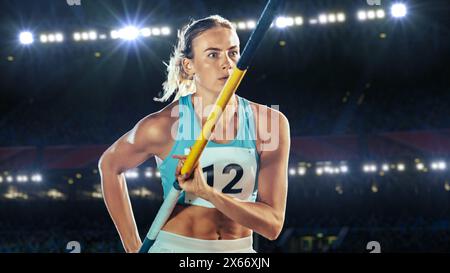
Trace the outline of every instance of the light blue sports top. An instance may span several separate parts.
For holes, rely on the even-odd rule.
[[[229,196],[245,202],[255,202],[257,195],[257,186],[260,161],[256,146],[256,138],[255,123],[251,106],[247,100],[236,95],[238,102],[238,128],[236,137],[233,140],[234,134],[228,139],[233,139],[225,144],[221,144],[211,141],[209,141],[200,158],[200,165],[202,168],[204,177],[208,184],[217,190]],[[185,155],[189,153],[189,148],[193,146],[197,137],[201,132],[201,123],[195,113],[191,98],[192,95],[187,95],[179,98],[179,121],[177,131],[177,135],[172,149],[164,160],[156,157],[157,166],[161,176],[164,198],[166,197],[172,187],[175,180],[175,173],[178,159],[172,158],[172,155]],[[213,204],[205,200],[194,195],[182,192],[178,200],[178,204],[185,205],[196,205],[210,208],[214,208]]]

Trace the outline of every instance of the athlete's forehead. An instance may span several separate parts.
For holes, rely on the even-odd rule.
[[[210,50],[227,50],[239,47],[240,43],[236,31],[223,27],[217,27],[207,30],[198,36],[193,40],[193,47],[195,51],[200,52],[204,52]]]

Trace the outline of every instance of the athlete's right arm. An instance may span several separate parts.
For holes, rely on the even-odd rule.
[[[124,172],[128,169],[135,168],[152,156],[159,153],[164,141],[168,141],[161,127],[161,122],[160,118],[150,115],[138,122],[134,128],[121,137],[102,154],[98,164],[101,176],[101,182],[104,200],[109,213],[117,229],[126,252],[137,252],[142,244],[133,214],[132,208],[129,197]]]

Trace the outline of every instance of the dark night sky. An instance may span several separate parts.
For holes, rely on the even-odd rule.
[[[176,41],[175,30],[190,19],[217,13],[234,21],[258,17],[266,1],[100,1],[81,0],[81,7],[71,7],[63,0],[47,0],[41,1],[17,0],[13,1],[1,1],[0,8],[0,114],[0,126],[17,135],[25,134],[40,135],[48,129],[68,126],[80,130],[99,129],[106,144],[131,128],[134,123],[144,116],[165,106],[152,100],[160,91],[165,75],[164,61],[168,61],[172,47]],[[362,0],[349,1],[287,1],[279,12],[288,15],[302,15],[306,20],[324,11],[344,11],[347,15],[346,23],[339,25],[315,26],[308,25],[284,30],[273,29],[268,32],[256,55],[255,61],[238,91],[241,96],[266,105],[277,105],[290,118],[293,135],[320,135],[403,130],[450,128],[450,86],[449,77],[450,27],[448,15],[450,10],[449,1],[407,1],[409,14],[402,20],[385,19],[379,22],[359,22],[354,18],[357,10],[371,8]],[[168,37],[153,38],[133,44],[110,40],[76,44],[70,39],[73,31],[91,28],[108,31],[127,22],[148,25],[169,25],[173,33]],[[37,33],[48,31],[61,31],[67,35],[64,44],[42,45],[38,43],[25,47],[18,44],[17,35],[22,29],[30,29]],[[250,32],[240,32],[241,44],[246,42]],[[102,142],[97,139],[82,138],[73,142]],[[382,1],[382,7],[388,11],[391,1]],[[24,138],[13,144],[30,144],[29,139]],[[8,136],[1,133],[1,142],[9,143]],[[101,52],[101,58],[95,58],[95,52]],[[8,56],[14,56],[14,62],[7,61]],[[381,33],[387,34],[385,39],[380,38]]]

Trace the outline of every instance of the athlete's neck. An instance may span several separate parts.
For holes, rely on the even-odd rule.
[[[208,115],[216,101],[218,97],[219,93],[197,91],[197,92],[192,95],[192,102],[194,106],[195,111],[199,117],[202,116],[202,125],[206,120]],[[237,110],[237,104],[238,106],[237,98],[235,94],[233,94],[229,101],[223,114],[221,117],[222,122],[218,123],[226,124],[229,122]]]

